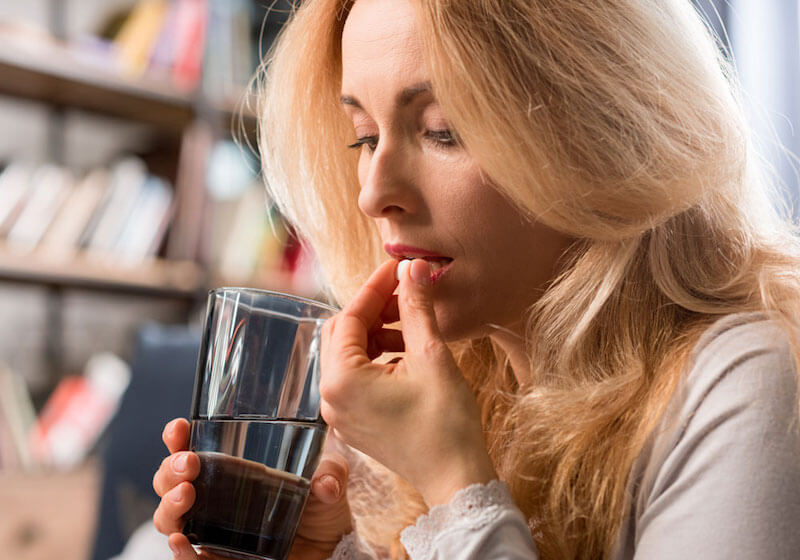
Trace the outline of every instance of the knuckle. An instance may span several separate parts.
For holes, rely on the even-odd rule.
[[[343,380],[341,375],[330,374],[321,376],[319,388],[321,398],[330,403],[337,403],[342,401],[348,390],[347,383]]]
[[[419,349],[419,354],[434,359],[441,358],[447,350],[446,347],[442,341],[432,337],[427,337],[422,343]]]
[[[153,515],[152,521],[154,526],[158,532],[164,534],[169,534],[165,530],[162,519],[161,509],[161,505],[159,505]]]
[[[162,497],[163,494],[161,482],[161,472],[159,468],[154,474],[152,480],[152,486],[154,490],[159,497]]]
[[[337,421],[336,414],[333,408],[324,400],[320,403],[320,413],[323,418],[330,428],[336,427]]]
[[[406,303],[407,307],[414,311],[419,312],[426,312],[429,307],[428,297],[419,293],[408,293],[406,296]]]
[[[168,446],[168,443],[174,422],[174,419],[166,424],[163,430],[161,435],[163,443]]]
[[[184,500],[188,507],[192,506],[196,498],[196,492],[193,484],[187,481],[181,483],[181,490],[184,496]]]

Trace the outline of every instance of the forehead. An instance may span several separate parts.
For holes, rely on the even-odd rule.
[[[363,88],[365,80],[388,82],[396,82],[399,88],[411,82],[421,81],[425,76],[424,68],[414,11],[410,3],[405,0],[356,0],[346,20],[342,37],[342,88],[344,92]]]

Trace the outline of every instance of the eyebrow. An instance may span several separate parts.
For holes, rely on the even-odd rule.
[[[432,83],[429,81],[425,81],[405,88],[396,96],[396,105],[401,107],[409,105],[415,97],[423,93],[432,91]],[[343,95],[339,98],[341,104],[355,107],[359,109],[364,110],[362,106],[356,97],[348,95]]]

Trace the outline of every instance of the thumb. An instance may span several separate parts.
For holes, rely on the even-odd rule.
[[[403,339],[406,351],[412,353],[427,353],[438,348],[446,350],[446,346],[440,333],[434,310],[431,285],[431,271],[429,263],[422,259],[412,259],[408,265],[398,267],[398,274],[400,282],[398,303]]]
[[[311,489],[312,494],[316,499],[325,504],[335,504],[344,498],[346,494],[347,483],[349,475],[349,464],[345,457],[336,452],[328,452],[322,458],[312,478]]]

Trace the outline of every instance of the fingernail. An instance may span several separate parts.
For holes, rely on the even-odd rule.
[[[184,473],[187,467],[188,458],[186,454],[179,454],[173,461],[173,467],[174,471],[178,473]]]
[[[334,495],[338,498],[341,494],[341,486],[338,480],[334,477],[330,475],[325,475],[320,478],[320,483],[324,485],[334,489]]]
[[[430,285],[430,265],[423,259],[414,259],[409,266],[410,266],[410,274],[417,284],[424,286]]]
[[[176,557],[180,556],[180,550],[177,546],[172,543],[168,543],[171,550],[174,556]]]
[[[176,488],[169,492],[169,499],[174,502],[178,503],[182,501],[182,494],[179,488]]]

